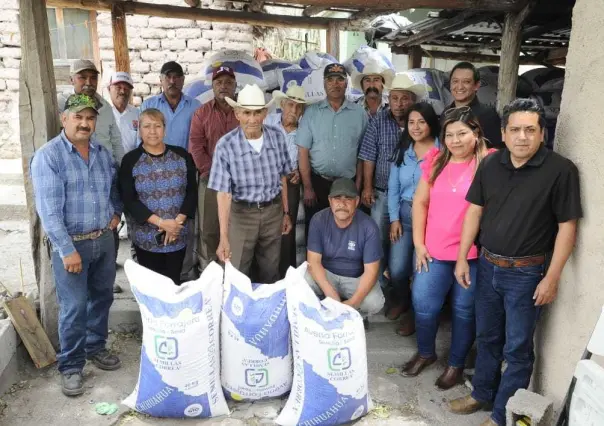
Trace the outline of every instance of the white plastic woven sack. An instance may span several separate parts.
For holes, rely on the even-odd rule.
[[[198,100],[203,104],[207,103],[214,98],[214,95],[211,83],[212,82],[206,83],[205,78],[206,77],[194,79],[186,84],[183,88],[183,93],[194,98]]]
[[[299,61],[299,66],[304,69],[319,69],[323,70],[329,64],[338,62],[336,58],[327,53],[312,51],[305,53]]]
[[[223,269],[214,262],[206,268],[198,280],[185,283],[178,287],[170,279],[141,266],[128,259],[124,267],[134,295],[139,305],[143,324],[143,335],[139,379],[134,391],[122,403],[139,412],[157,417],[186,418],[214,417],[229,414],[220,383],[219,323],[222,300]]]
[[[366,45],[363,45],[354,51],[350,58],[343,63],[349,75],[353,75],[353,73],[362,73],[365,67],[365,65],[371,62],[379,65],[382,67],[388,68],[395,72],[395,68],[389,58],[383,53],[374,48],[372,48]]]
[[[431,104],[438,115],[442,114],[444,108],[454,101],[450,93],[445,87],[445,75],[442,71],[426,68],[421,69],[415,69],[404,71],[403,73],[408,75],[411,80],[418,84],[424,85],[426,89],[426,96],[422,99],[418,99],[418,101],[424,101]]]
[[[264,78],[267,88],[267,90],[271,91],[279,88],[278,73],[277,71],[280,69],[284,69],[289,68],[299,69],[300,67],[292,62],[280,59],[273,59],[264,61],[260,64],[263,70]]]
[[[366,343],[362,318],[355,309],[329,298],[320,301],[303,278],[307,265],[306,263],[296,269],[290,268],[286,276],[288,314],[292,330],[294,369],[294,377],[292,390],[285,406],[276,420],[277,425],[292,426],[338,425],[347,423],[364,415],[373,408],[368,392],[368,377]]]
[[[279,86],[283,92],[287,92],[288,88],[294,85],[301,86],[305,92],[305,98],[308,103],[313,103],[321,100],[325,98],[324,80],[323,77],[324,69],[295,69],[291,68],[289,69],[281,69],[277,71]]]
[[[257,84],[264,91],[267,87],[264,77],[263,71],[259,63],[250,55],[242,51],[232,50],[223,50],[216,53],[204,61],[204,65],[201,71],[202,76],[205,76],[206,84],[211,84],[212,75],[215,69],[224,66],[228,66],[234,70],[237,83],[237,92],[241,90],[245,85]]]
[[[230,262],[225,265],[224,290],[224,301],[222,313],[221,343],[222,363],[221,381],[226,396],[236,400],[255,400],[282,396],[291,389],[292,377],[292,367],[290,326],[288,321],[285,288],[285,280],[272,284],[252,284],[249,278],[234,267]]]

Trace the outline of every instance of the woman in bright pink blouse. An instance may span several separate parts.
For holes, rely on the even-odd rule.
[[[474,284],[466,289],[457,284],[454,273],[461,235],[463,219],[469,205],[465,197],[479,163],[488,153],[482,129],[469,107],[462,107],[447,111],[441,135],[441,149],[434,148],[425,155],[422,165],[422,176],[413,200],[412,212],[413,238],[416,255],[416,270],[413,283],[412,297],[416,324],[418,351],[403,367],[402,375],[414,377],[436,360],[435,343],[441,309],[448,294],[452,293],[452,341],[447,367],[435,384],[442,389],[449,389],[461,381],[466,357],[475,337],[474,300]],[[468,257],[472,282],[475,282],[477,251],[475,245],[470,251]]]

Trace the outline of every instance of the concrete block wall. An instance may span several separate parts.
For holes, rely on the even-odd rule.
[[[253,54],[253,42],[252,27],[248,25],[210,22],[132,15],[126,17],[132,76],[135,83],[133,103],[138,106],[146,97],[160,93],[159,71],[164,61],[175,60],[182,64],[188,80],[198,75],[205,58],[224,48],[241,50]],[[0,0],[0,82],[0,158],[19,158],[21,154],[19,139],[19,125],[18,112],[19,70],[21,55],[18,18],[18,0]],[[111,20],[110,13],[98,13],[97,18],[97,30],[102,70],[106,77],[100,83],[104,84],[107,74],[115,69]],[[242,5],[220,0],[202,0],[201,7],[217,9],[240,9]],[[150,3],[174,4],[169,0],[144,0]]]

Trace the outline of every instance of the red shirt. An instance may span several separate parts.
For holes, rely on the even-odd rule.
[[[195,110],[191,123],[188,149],[192,156],[201,177],[208,177],[211,167],[212,159],[215,149],[217,143],[222,136],[239,126],[239,122],[236,118],[232,108],[226,113],[219,107],[214,99]]]

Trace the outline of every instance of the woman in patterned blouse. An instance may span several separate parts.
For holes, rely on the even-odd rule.
[[[185,255],[187,238],[186,218],[195,218],[197,195],[196,169],[191,155],[185,149],[164,143],[165,121],[163,114],[158,109],[147,109],[141,113],[139,120],[139,131],[142,144],[124,156],[119,173],[120,189],[125,209],[133,217],[132,236],[139,264],[170,278],[179,286],[180,274]]]

